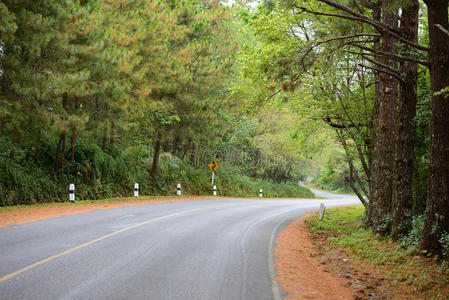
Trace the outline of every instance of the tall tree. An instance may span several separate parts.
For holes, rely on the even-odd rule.
[[[413,197],[412,180],[414,168],[413,164],[415,132],[413,122],[416,115],[417,91],[417,82],[418,76],[417,67],[417,63],[413,62],[401,61],[399,71],[401,78],[399,83],[400,87],[396,115],[396,123],[394,169],[394,173],[392,203],[392,239],[397,241],[404,232],[403,224],[406,220],[411,218],[412,213]],[[418,44],[419,2],[413,0],[409,2],[406,2],[401,11],[400,28],[401,36],[413,43]],[[400,45],[399,55],[408,55],[415,51],[410,45]]]
[[[422,238],[422,247],[427,250],[432,254],[441,254],[442,248],[440,241],[441,234],[449,231],[449,117],[449,105],[447,91],[443,90],[449,86],[449,39],[448,0],[427,0],[426,3],[428,12],[429,32],[429,42],[430,70],[432,97],[432,114],[431,118],[429,178],[429,187],[425,221]]]

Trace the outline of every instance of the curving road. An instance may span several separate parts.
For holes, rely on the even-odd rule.
[[[282,290],[273,279],[272,251],[273,242],[278,232],[297,217],[319,207],[322,201],[328,206],[360,204],[356,197],[327,194],[332,200],[299,200],[215,199],[124,207],[66,216],[0,229],[0,299],[208,299],[258,299],[282,299]]]

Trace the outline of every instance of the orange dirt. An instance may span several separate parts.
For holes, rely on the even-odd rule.
[[[336,247],[330,247],[326,236],[310,233],[307,228],[304,220],[317,212],[312,212],[296,220],[281,232],[277,240],[275,267],[278,274],[277,280],[288,294],[285,300],[302,299],[329,299],[382,300],[429,299],[419,294],[403,282],[398,282],[379,269],[367,263],[358,260],[353,257],[344,249]]]
[[[295,220],[290,226],[281,232],[276,242],[277,246],[274,254],[276,258],[275,262],[275,266],[278,276],[277,280],[289,295],[285,298],[286,300],[301,299],[326,299],[345,300],[354,298],[354,293],[348,286],[346,281],[327,272],[317,259],[313,257],[314,253],[314,247],[313,242],[307,237],[307,231],[304,219],[312,214],[309,214],[299,219]]]
[[[41,207],[25,209],[21,209],[14,211],[2,213],[0,215],[0,228],[18,224],[28,223],[30,222],[47,219],[64,215],[68,215],[82,213],[96,210],[109,209],[124,206],[134,206],[139,205],[172,202],[206,199],[210,199],[212,197],[185,197],[181,198],[173,198],[151,199],[133,200],[110,202],[105,202],[86,204],[74,204],[73,206],[67,205],[48,207]]]

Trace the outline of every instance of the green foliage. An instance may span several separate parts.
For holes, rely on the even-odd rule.
[[[400,244],[405,247],[414,250],[419,248],[421,236],[422,236],[422,231],[424,224],[425,215],[418,215],[414,216],[409,220],[402,225],[401,232],[408,232],[400,238]]]
[[[449,233],[446,232],[441,235],[441,237],[439,241],[441,244],[443,248],[443,253],[444,257],[449,260]]]
[[[0,156],[0,206],[67,201],[69,184],[74,183],[76,187],[76,196],[78,200],[99,199],[130,195],[135,181],[140,184],[141,195],[174,195],[176,191],[176,183],[182,183],[184,195],[211,195],[211,174],[206,165],[197,168],[169,153],[161,153],[160,158],[160,167],[156,177],[152,179],[149,175],[152,163],[153,148],[137,145],[124,150],[116,146],[109,147],[104,151],[95,145],[91,146],[86,144],[80,138],[75,147],[75,163],[65,165],[61,170],[57,178],[52,172],[51,167],[47,166],[41,160],[42,165],[37,164],[29,158],[26,149],[20,149],[10,144],[4,136],[0,140],[0,152],[7,154],[13,151],[17,154],[14,158]],[[264,197],[287,197],[298,198],[303,197],[312,198],[313,194],[308,189],[298,186],[297,182],[275,183],[270,181],[248,177],[236,166],[224,163],[216,175],[215,183],[218,187],[218,193],[222,196],[257,197],[261,187],[264,191]]]

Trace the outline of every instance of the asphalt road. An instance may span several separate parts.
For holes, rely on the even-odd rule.
[[[272,253],[276,236],[289,222],[311,210],[318,208],[322,201],[328,206],[352,204],[360,204],[355,197],[319,192],[322,197],[337,198],[333,200],[294,200],[216,199],[123,207],[66,216],[0,229],[0,299],[203,299],[207,300],[216,299],[281,299],[282,291],[276,282],[271,279],[275,276]]]

